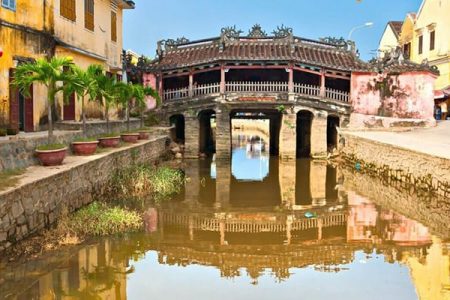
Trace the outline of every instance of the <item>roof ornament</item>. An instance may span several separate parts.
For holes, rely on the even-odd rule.
[[[329,36],[328,37],[320,38],[319,40],[322,42],[326,43],[331,44],[338,47],[339,48],[346,49],[346,50],[348,49],[349,41],[347,41],[342,37],[338,38]]]
[[[165,40],[165,44],[166,50],[172,50],[177,48],[177,46],[184,44],[189,42],[189,39],[188,39],[183,36],[183,37],[175,39],[169,39]]]
[[[263,30],[259,24],[255,24],[249,31],[248,37],[253,38],[263,38],[267,37],[267,33]]]
[[[285,27],[283,23],[281,26],[277,26],[276,30],[275,30],[271,33],[276,37],[280,38],[292,36],[293,34],[293,29],[289,27]]]
[[[232,26],[223,27],[221,30],[221,36],[225,35],[226,36],[229,38],[233,39],[237,39],[239,38],[241,33],[244,31],[236,29],[236,26],[234,25]]]

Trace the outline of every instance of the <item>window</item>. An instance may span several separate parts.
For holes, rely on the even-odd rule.
[[[75,0],[60,0],[60,15],[63,17],[75,22],[76,20],[76,4]]]
[[[418,44],[418,53],[421,54],[423,53],[423,36],[419,36],[418,41],[419,41]]]
[[[16,9],[16,0],[2,0],[1,3],[2,1],[2,6],[11,10],[15,11]]]
[[[430,51],[434,50],[435,48],[435,31],[431,31],[430,34]]]
[[[111,40],[115,42],[117,42],[117,17],[116,12],[112,11],[111,14]]]
[[[404,55],[406,59],[409,59],[410,57],[411,47],[411,43],[408,43],[404,45],[403,48]]]
[[[94,0],[86,0],[84,1],[85,7],[85,28],[89,30],[94,31]]]

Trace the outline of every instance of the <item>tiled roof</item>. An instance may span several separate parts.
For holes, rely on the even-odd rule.
[[[391,21],[387,23],[389,24],[389,25],[393,31],[397,38],[398,39],[400,35],[403,23],[403,21]]]
[[[179,68],[190,67],[198,65],[219,62],[288,62],[301,63],[321,67],[345,71],[357,70],[366,68],[366,63],[361,60],[351,51],[345,50],[337,46],[321,42],[297,38],[292,41],[284,39],[266,37],[257,39],[247,38],[241,38],[221,45],[220,38],[184,44],[162,52],[158,60],[153,61],[150,67],[161,70],[167,70]]]

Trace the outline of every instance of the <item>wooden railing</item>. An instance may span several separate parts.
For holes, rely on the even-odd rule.
[[[210,83],[212,84],[207,84],[195,86],[193,88],[193,94],[194,96],[201,95],[206,95],[220,93],[220,83]]]
[[[189,88],[181,88],[179,89],[173,89],[165,90],[164,93],[164,100],[170,100],[181,99],[189,97]]]
[[[302,95],[319,96],[320,96],[320,86],[309,85],[303,84],[294,84],[294,93]]]
[[[225,87],[227,92],[288,92],[288,82],[226,82]]]
[[[225,93],[288,93],[289,89],[289,84],[286,82],[225,82]],[[293,92],[298,95],[303,95],[307,96],[320,97],[327,99],[343,102],[349,102],[349,94],[350,93],[329,88],[324,89],[326,94],[322,95],[320,86],[304,84],[294,83],[293,88]],[[174,100],[203,95],[220,94],[220,83],[212,83],[192,87],[192,92],[190,93],[188,87],[177,89],[164,90],[164,100]]]
[[[325,91],[325,98],[345,102],[349,102],[349,93],[329,88],[328,87]]]

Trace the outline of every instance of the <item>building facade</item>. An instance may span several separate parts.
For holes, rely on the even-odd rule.
[[[401,27],[401,31],[399,35],[397,46],[403,49],[404,57],[416,63],[420,64],[425,61],[432,66],[436,66],[439,71],[439,75],[436,80],[434,88],[436,99],[442,99],[449,98],[450,94],[450,31],[447,29],[450,28],[450,20],[448,16],[450,11],[450,0],[424,0],[421,5],[417,13],[408,13]],[[380,43],[379,50],[385,49],[385,43]],[[393,47],[394,40],[390,40],[390,46]]]
[[[43,127],[47,109],[46,90],[37,84],[33,86],[31,96],[27,99],[11,86],[15,67],[19,64],[42,57],[63,56],[73,58],[74,63],[83,68],[91,64],[98,64],[103,65],[106,71],[112,74],[120,74],[122,67],[121,59],[122,47],[122,23],[123,9],[134,9],[134,2],[126,0],[46,0],[42,1],[20,0],[2,0],[2,5],[0,9],[0,45],[5,53],[0,59],[0,99],[5,123],[14,130],[27,131],[34,131],[39,130]],[[56,112],[57,118],[61,120],[79,120],[81,107],[73,95],[65,105],[60,99]],[[89,117],[101,117],[100,108],[92,104],[87,106],[87,113]]]

